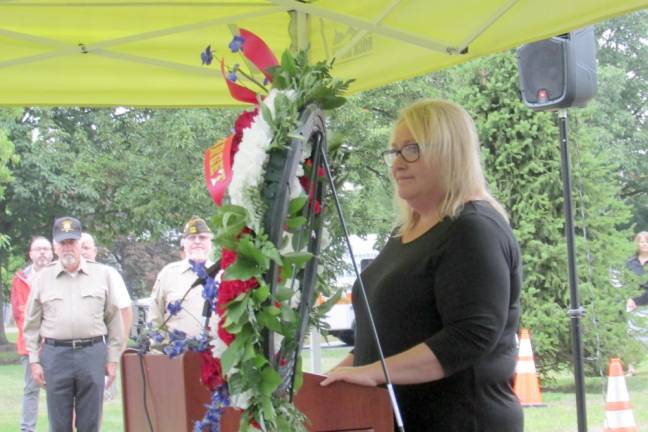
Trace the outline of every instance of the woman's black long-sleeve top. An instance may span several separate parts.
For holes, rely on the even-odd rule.
[[[395,386],[406,431],[474,431],[521,432],[523,428],[523,414],[519,403],[511,388],[517,356],[516,335],[520,315],[521,261],[519,247],[507,222],[486,201],[473,201],[466,204],[460,215],[453,220],[445,219],[420,237],[406,244],[402,243],[400,237],[392,237],[378,256],[362,274],[385,357],[400,353],[423,342],[437,355],[445,373],[445,378],[424,384]],[[363,365],[379,360],[357,282],[353,290],[353,304],[356,315],[356,342],[354,352],[354,366]]]

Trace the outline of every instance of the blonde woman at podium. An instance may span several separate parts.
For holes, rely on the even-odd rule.
[[[361,276],[402,417],[405,431],[477,431],[522,432],[523,412],[511,386],[517,355],[515,339],[520,314],[521,254],[502,206],[488,192],[480,161],[478,139],[473,121],[464,109],[450,102],[424,99],[404,109],[395,125],[389,149],[382,154],[393,178],[400,211],[394,232],[376,259],[363,271]],[[341,381],[376,387],[386,382],[358,281],[352,295],[356,319],[356,341],[354,350],[321,383],[326,386]]]

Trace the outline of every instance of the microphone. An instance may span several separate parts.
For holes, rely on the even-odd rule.
[[[191,286],[190,290],[197,286],[205,284],[207,277],[214,279],[215,277],[221,269],[221,261],[219,260],[205,270],[205,277],[198,277]],[[206,331],[212,314],[212,304],[210,299],[205,299],[202,312],[203,322],[203,331],[207,332]]]

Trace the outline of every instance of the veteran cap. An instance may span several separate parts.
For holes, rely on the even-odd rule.
[[[197,216],[192,216],[189,220],[184,226],[183,235],[185,237],[196,234],[203,233],[211,233],[211,231],[205,220]]]
[[[53,240],[58,243],[66,240],[73,239],[80,239],[82,233],[82,229],[81,222],[77,219],[73,217],[66,216],[66,217],[57,218],[54,222],[53,229]]]

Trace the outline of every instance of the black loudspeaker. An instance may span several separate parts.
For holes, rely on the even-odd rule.
[[[525,105],[536,110],[566,108],[574,106],[583,106],[596,94],[597,86],[596,61],[596,44],[593,27],[588,27],[567,34],[521,46],[517,51],[521,95]]]

